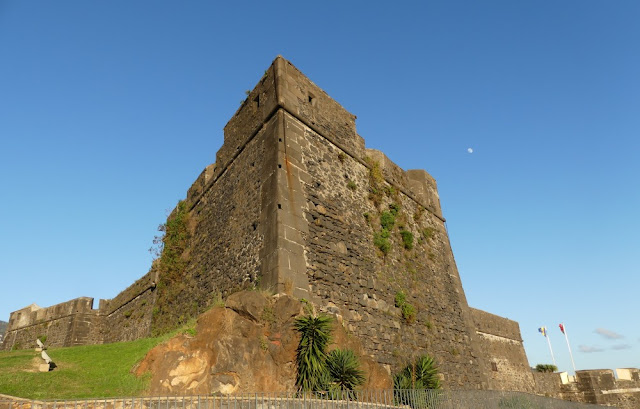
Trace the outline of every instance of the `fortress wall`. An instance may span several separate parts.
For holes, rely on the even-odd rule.
[[[111,300],[100,299],[100,305],[101,325],[96,330],[101,343],[128,341],[150,336],[152,313],[155,301],[156,275],[154,268]]]
[[[630,379],[616,379],[612,370],[608,369],[600,370],[584,370],[576,371],[576,382],[579,393],[583,398],[583,402],[601,404],[623,408],[636,408],[640,407],[640,383],[637,369],[631,369],[636,375]]]
[[[238,155],[224,168],[218,169],[217,165],[201,194],[187,201],[191,207],[192,231],[187,268],[176,288],[166,296],[159,293],[158,297],[165,297],[152,320],[152,328],[169,328],[196,316],[210,306],[218,296],[226,296],[244,286],[257,283],[261,273],[261,254],[268,223],[262,214],[263,204],[269,197],[269,189],[273,189],[271,177],[276,168],[275,146],[276,140],[276,121],[274,117],[240,148]],[[224,163],[227,157],[227,141],[218,154],[218,163]],[[205,175],[212,169],[207,168]]]
[[[111,300],[100,300],[100,309],[93,309],[93,298],[82,297],[45,308],[32,305],[12,313],[7,331],[6,341],[2,345],[3,349],[35,347],[37,337],[47,336],[45,344],[51,347],[61,347],[122,341],[137,339],[149,335],[151,316],[154,301],[153,284],[154,272],[149,272]]]
[[[1,346],[5,349],[18,348],[31,348],[36,346],[36,339],[41,336],[47,336],[46,345],[51,346],[65,346],[80,345],[93,342],[92,328],[96,327],[99,322],[98,311],[92,309],[93,303],[93,298],[82,297],[49,307],[43,308],[33,305],[11,313],[4,342]]]
[[[533,392],[536,387],[536,382],[530,369],[524,348],[518,323],[514,321],[483,311],[471,308],[471,311],[479,341],[479,346],[483,354],[487,359],[485,372],[489,374],[489,388],[497,390],[507,390]]]
[[[475,334],[443,222],[409,197],[391,188],[378,209],[369,198],[370,170],[364,163],[350,155],[287,112],[285,116],[285,160],[293,162],[297,177],[287,169],[287,181],[301,183],[305,201],[300,206],[306,221],[306,233],[302,228],[293,240],[304,245],[304,258],[313,301],[329,312],[339,312],[347,329],[362,340],[366,350],[392,372],[422,353],[430,353],[439,362],[447,388],[471,388],[486,384],[479,355],[472,344]],[[373,245],[374,234],[380,230],[379,212],[389,209],[390,203],[397,203],[401,208],[391,239],[392,250],[385,256]],[[417,310],[416,322],[408,323],[401,317],[400,309],[394,306],[395,294],[400,291],[406,292],[408,300]],[[414,236],[414,247],[410,250],[403,247],[399,225]]]

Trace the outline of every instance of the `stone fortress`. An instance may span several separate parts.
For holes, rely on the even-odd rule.
[[[100,300],[96,310],[92,298],[83,297],[43,309],[34,304],[12,313],[2,349],[31,348],[39,336],[47,335],[48,346],[69,346],[133,340],[176,327],[237,290],[252,287],[288,293],[314,304],[320,310],[335,315],[349,333],[361,340],[364,350],[391,374],[418,354],[429,353],[438,361],[444,388],[515,390],[586,402],[624,404],[640,400],[640,373],[637,369],[619,370],[617,380],[611,371],[579,371],[571,382],[566,375],[532,373],[524,350],[518,323],[468,306],[446,231],[435,180],[424,170],[403,170],[378,151],[366,148],[362,137],[356,133],[355,118],[281,56],[276,58],[224,129],[224,142],[213,163],[204,169],[167,221],[183,222],[190,234],[174,259],[175,268],[163,268],[155,262],[149,272],[111,300]]]

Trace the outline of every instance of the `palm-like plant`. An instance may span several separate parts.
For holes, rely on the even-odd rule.
[[[438,370],[434,360],[429,355],[421,355],[415,362],[408,365],[399,373],[394,376],[394,399],[397,404],[407,405],[414,409],[421,408],[427,408],[434,404],[437,396],[426,390],[440,389],[440,381],[438,375]],[[408,394],[407,390],[414,390]],[[423,392],[415,391],[417,390],[424,390]]]
[[[347,349],[343,350],[339,349],[335,349],[327,356],[327,366],[329,374],[334,386],[342,390],[352,390],[365,382],[364,372],[359,369],[359,362],[352,350]]]
[[[301,338],[296,353],[297,373],[296,386],[304,391],[315,391],[326,390],[329,382],[328,376],[326,348],[330,342],[331,324],[331,318],[327,316],[319,316],[317,317],[307,316],[297,318],[294,323],[294,327],[300,334]]]
[[[394,389],[440,389],[440,380],[438,376],[438,369],[433,358],[427,355],[422,355],[413,363],[408,365],[399,373],[394,376]]]

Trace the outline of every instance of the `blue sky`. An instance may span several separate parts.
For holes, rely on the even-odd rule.
[[[10,312],[35,302],[44,307],[80,296],[111,298],[147,271],[152,258],[148,252],[156,229],[222,144],[222,128],[277,54],[282,54],[357,117],[357,128],[369,147],[381,150],[404,169],[424,168],[437,179],[452,246],[470,305],[519,321],[530,364],[551,362],[546,343],[536,328],[547,325],[560,369],[571,370],[567,349],[557,324],[566,323],[578,369],[640,366],[639,289],[640,129],[640,4],[636,1],[474,1],[384,2],[358,1],[239,3],[144,1],[0,1],[0,212],[5,217],[0,226],[0,319],[7,320]]]

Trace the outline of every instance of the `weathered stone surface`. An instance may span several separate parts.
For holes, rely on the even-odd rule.
[[[254,321],[258,322],[264,313],[265,309],[270,303],[266,295],[260,292],[254,291],[240,291],[229,296],[226,301],[226,307],[232,309],[237,313]]]
[[[291,319],[301,313],[302,303],[286,295],[268,297],[262,311],[270,311],[270,315],[263,315],[257,320],[247,312],[255,308],[255,297],[248,297],[259,293],[252,290],[233,297],[233,308],[214,308],[198,317],[196,336],[179,335],[151,350],[136,369],[136,374],[141,375],[150,370],[152,376],[150,394],[197,394],[253,392],[258,391],[289,391],[294,389],[295,379],[295,352],[298,342],[298,336],[291,324]],[[334,343],[330,348],[347,347],[353,349],[360,357],[363,368],[368,375],[368,386],[377,388],[390,387],[390,375],[372,359],[363,355],[363,351],[356,339],[349,338],[337,321],[333,325]]]

